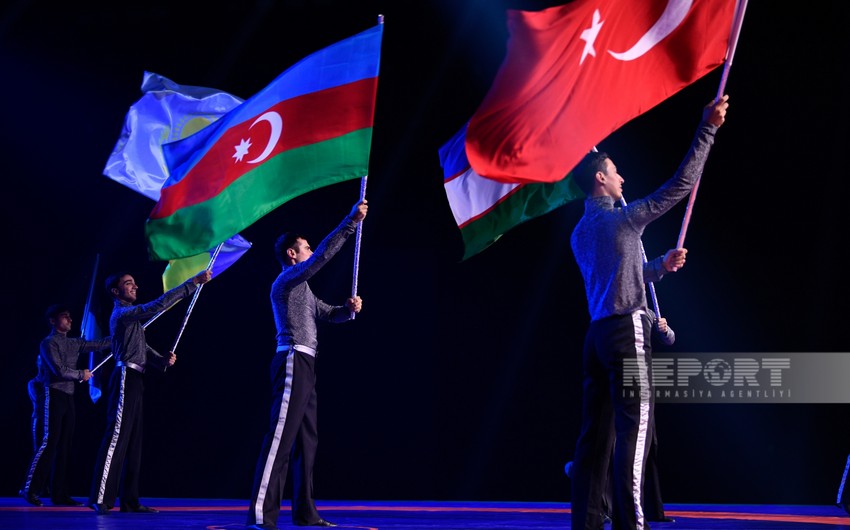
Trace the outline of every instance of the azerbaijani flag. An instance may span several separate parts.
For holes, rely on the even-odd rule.
[[[527,184],[503,183],[481,177],[470,167],[465,148],[467,124],[438,150],[444,174],[444,186],[451,209],[464,243],[464,260],[484,250],[510,229],[526,221],[549,212],[571,201],[585,197],[570,175],[554,183],[548,184]]]
[[[278,76],[271,84],[215,122],[189,137],[163,146],[164,157],[170,173],[145,227],[151,259],[170,260],[206,252],[290,199],[316,189],[342,181],[363,177],[368,171],[383,26],[379,25],[308,56]]]

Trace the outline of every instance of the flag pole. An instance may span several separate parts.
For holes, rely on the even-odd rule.
[[[353,297],[357,296],[358,281],[359,269],[360,253],[363,219],[357,224],[355,238],[354,263],[351,296]],[[365,198],[368,175],[364,175],[361,179],[359,202],[362,202]],[[352,310],[350,313],[350,318],[355,320],[356,313]]]
[[[357,296],[359,270],[360,252],[362,233],[362,229],[363,221],[361,219],[356,228],[355,241],[353,273],[351,296],[352,298]],[[361,183],[359,201],[362,202],[365,198],[368,175],[364,175],[361,179]],[[384,15],[379,13],[377,22],[381,25],[384,24]],[[353,310],[349,312],[352,320],[356,318],[356,314]]]
[[[188,308],[181,327],[170,351],[172,353],[176,351],[177,345],[184,331],[195,304],[204,285],[203,283],[198,285],[198,287],[193,296]],[[205,270],[211,270],[213,265],[223,246],[224,242],[221,242],[216,248]]]
[[[157,313],[141,326],[145,329],[167,311],[179,303],[179,302],[180,301],[176,302],[170,306],[162,310]]]
[[[96,253],[96,257],[93,270],[88,294],[84,310],[83,319],[81,325],[81,338],[85,340],[85,334],[90,318],[89,314],[90,312],[94,288],[97,273],[99,266],[99,253]]]
[[[723,95],[739,38],[745,12],[747,4],[747,0],[739,0],[736,11],[730,36],[730,42],[727,51],[727,55],[718,90],[714,103],[720,100]],[[700,176],[695,183],[689,197],[679,236],[677,241],[676,248],[683,248],[685,238],[697,192],[702,178]]]
[[[96,257],[91,279],[90,286],[84,310],[83,319],[81,325],[81,339],[86,340],[86,332],[90,319],[92,318],[90,314],[91,312],[92,299],[96,277],[99,266],[99,253],[96,253]],[[110,358],[112,357],[111,352],[98,366],[89,370],[92,373]],[[93,352],[90,352],[89,357],[89,366],[93,365]],[[78,382],[83,383],[82,379]]]
[[[747,0],[739,0],[735,16],[733,20],[733,24],[732,31],[730,35],[730,42],[727,53],[727,58],[725,62],[724,67],[715,102],[718,101],[723,95],[728,77],[729,71],[731,67],[739,38],[745,12],[747,4]]]
[[[105,357],[98,365],[91,369],[90,368],[90,373],[93,375],[97,370],[111,358],[112,358],[113,354],[111,353]]]

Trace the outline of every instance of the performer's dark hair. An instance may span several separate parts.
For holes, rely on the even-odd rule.
[[[295,232],[287,232],[279,236],[275,244],[274,251],[277,259],[281,266],[287,265],[287,256],[286,251],[294,246],[298,239],[305,239],[301,235]]]
[[[45,318],[50,319],[56,318],[60,314],[64,312],[70,312],[69,306],[62,304],[51,304],[45,312]]]
[[[573,176],[574,180],[581,190],[588,196],[592,193],[595,175],[599,171],[605,172],[605,160],[610,158],[607,153],[594,151],[587,154],[579,163],[573,171]]]
[[[131,274],[128,272],[123,271],[116,273],[112,274],[106,278],[104,285],[107,292],[110,296],[114,296],[112,292],[112,288],[118,288],[120,280],[123,276]]]

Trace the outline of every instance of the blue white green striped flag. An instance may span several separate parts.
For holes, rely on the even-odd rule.
[[[463,261],[480,252],[494,243],[505,233],[521,223],[549,212],[567,203],[584,197],[583,193],[574,182],[571,175],[557,182],[546,184],[528,184],[504,183],[481,177],[470,166],[465,150],[466,125],[438,150],[444,174],[444,186],[450,206],[464,243]]]

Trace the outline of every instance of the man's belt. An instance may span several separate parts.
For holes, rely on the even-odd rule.
[[[312,357],[316,357],[317,353],[316,349],[306,346],[298,344],[293,345],[285,346],[278,346],[276,352],[282,352],[291,350],[296,350],[311,356]]]
[[[124,361],[119,361],[116,363],[116,367],[125,366],[141,373],[145,373],[145,368],[142,366],[132,362]]]

